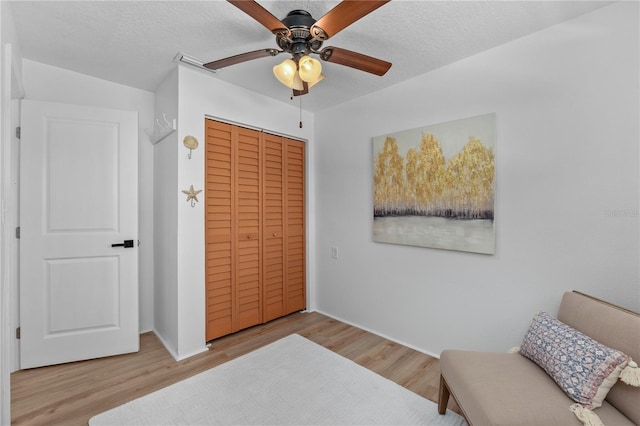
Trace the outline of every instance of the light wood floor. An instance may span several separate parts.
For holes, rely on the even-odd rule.
[[[429,356],[318,313],[298,313],[215,340],[209,351],[179,362],[175,361],[152,332],[141,335],[141,349],[138,353],[15,372],[11,375],[12,425],[85,425],[92,416],[211,368],[293,333],[299,334],[391,380],[432,401],[437,401],[439,381],[439,361]],[[454,400],[450,397],[449,408],[459,413]]]

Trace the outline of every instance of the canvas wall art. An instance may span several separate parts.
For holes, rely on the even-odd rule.
[[[489,254],[495,254],[495,173],[496,113],[491,113],[375,137],[373,139],[373,241]]]

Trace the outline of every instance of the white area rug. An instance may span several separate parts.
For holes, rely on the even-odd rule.
[[[89,424],[93,426],[106,425],[230,425],[241,424],[264,425],[396,425],[467,425],[462,417],[449,411],[444,416],[438,415],[436,404],[369,370],[333,352],[298,335],[293,334],[248,354],[153,393],[91,418]]]

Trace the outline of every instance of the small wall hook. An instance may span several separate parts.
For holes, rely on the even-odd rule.
[[[198,147],[198,140],[194,136],[188,135],[184,138],[183,142],[184,146],[188,148],[189,150],[188,158],[191,159],[191,152]]]
[[[191,207],[195,207],[196,203],[197,201],[198,203],[197,195],[203,191],[201,190],[195,190],[192,184],[189,189],[190,190],[182,190],[183,193],[187,195],[187,202],[190,202],[191,206]]]
[[[144,129],[149,139],[152,144],[156,144],[165,138],[169,135],[176,131],[177,124],[174,118],[172,123],[168,120],[164,112],[162,115],[166,125],[160,123],[158,118],[155,119],[155,123],[153,129]]]

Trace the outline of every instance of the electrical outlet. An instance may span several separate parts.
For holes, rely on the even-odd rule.
[[[333,259],[338,259],[339,255],[338,252],[338,248],[336,247],[332,247],[331,250],[331,255]]]

